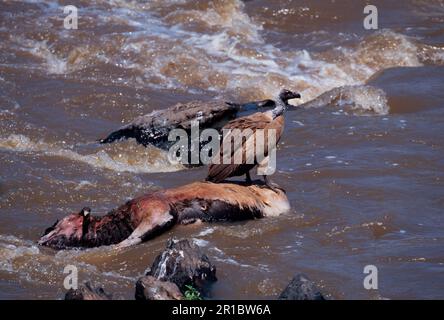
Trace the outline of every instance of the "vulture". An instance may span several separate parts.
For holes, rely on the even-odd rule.
[[[291,99],[300,98],[300,94],[293,92],[289,90],[283,89],[276,100],[274,109],[264,112],[259,112],[243,117],[235,119],[229,122],[222,128],[223,134],[220,146],[217,162],[213,161],[210,165],[206,180],[212,182],[217,183],[221,182],[230,177],[246,175],[246,182],[251,184],[250,170],[256,166],[265,164],[268,159],[268,152],[267,133],[269,129],[274,129],[276,133],[276,145],[278,142],[283,132],[284,126],[284,119],[283,114],[287,106],[287,101]],[[265,137],[264,142],[264,154],[265,158],[263,162],[259,163],[255,153],[256,141],[258,139],[257,132],[262,129]],[[240,163],[235,163],[235,152],[242,152],[242,158]],[[233,147],[232,138],[235,142],[238,139],[242,139],[239,145]],[[225,156],[230,156],[230,163],[224,163],[224,153],[225,151]],[[247,154],[253,155],[252,161],[247,161]],[[268,180],[266,175],[264,175],[264,181],[268,186]],[[230,138],[229,145],[223,141]],[[228,150],[224,150],[224,145],[229,146]],[[242,137],[238,136],[242,133]],[[250,143],[246,142],[250,139]]]

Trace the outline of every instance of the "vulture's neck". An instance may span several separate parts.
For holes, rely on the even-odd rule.
[[[273,120],[279,116],[283,114],[286,109],[286,103],[281,99],[283,98],[279,97],[275,100],[276,105],[274,109],[272,110],[272,114]]]

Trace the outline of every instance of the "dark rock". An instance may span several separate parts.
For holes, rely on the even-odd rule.
[[[278,298],[280,300],[325,300],[324,296],[320,292],[315,284],[303,274],[297,274],[291,281]]]
[[[156,110],[148,114],[138,117],[128,124],[111,133],[104,139],[100,140],[100,143],[111,143],[118,140],[133,138],[140,144],[145,146],[152,145],[167,151],[174,142],[168,140],[168,136],[171,130],[180,128],[190,132],[191,128],[191,122],[194,120],[199,120],[199,124],[201,129],[216,127],[218,122],[225,123],[234,118],[239,110],[240,105],[234,104],[227,104],[221,101],[214,102],[192,101],[184,104],[180,103],[168,108],[160,110]]]
[[[86,283],[82,285],[77,289],[70,289],[65,295],[65,300],[110,300],[112,299],[112,295],[105,292],[103,288],[99,287],[93,287],[90,282],[86,282]]]
[[[139,117],[115,131],[111,133],[105,138],[100,140],[101,144],[111,143],[115,141],[132,138],[136,139],[137,142],[145,146],[152,145],[165,150],[169,149],[171,145],[175,143],[168,140],[168,136],[171,130],[179,128],[186,130],[189,134],[192,120],[199,120],[200,129],[213,128],[220,130],[224,124],[233,119],[241,112],[255,111],[264,108],[275,108],[275,101],[268,99],[260,101],[253,101],[242,104],[219,101],[193,101],[186,103],[179,103],[166,109],[156,110],[148,114]]]
[[[208,258],[201,250],[198,246],[185,239],[180,241],[172,239],[168,241],[166,249],[156,257],[150,271],[146,274],[154,277],[159,280],[172,282],[176,284],[183,293],[185,291],[188,284],[200,291],[204,290],[206,285],[217,280],[216,275],[216,268],[211,263]]]
[[[176,284],[168,281],[162,281],[157,279],[152,276],[145,276],[138,279],[136,283],[136,291],[135,296],[136,300],[183,300],[183,295],[179,289]]]

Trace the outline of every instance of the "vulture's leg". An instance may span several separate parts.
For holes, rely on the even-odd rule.
[[[252,181],[249,170],[246,174],[246,183],[248,184],[252,184]]]
[[[270,158],[267,155],[258,165],[258,175],[262,175],[265,185],[266,186],[272,189],[277,185],[270,181],[268,178],[269,173],[267,174],[268,171]]]
[[[263,175],[265,185],[269,188],[271,189],[280,188],[279,186],[271,181],[270,180],[268,177],[268,175]]]

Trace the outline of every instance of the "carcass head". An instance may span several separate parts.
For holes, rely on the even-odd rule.
[[[90,208],[85,207],[78,213],[71,214],[56,222],[53,226],[46,229],[43,235],[38,242],[39,245],[47,246],[56,249],[63,249],[73,247],[81,247],[83,238],[87,234],[89,225],[91,221]]]

